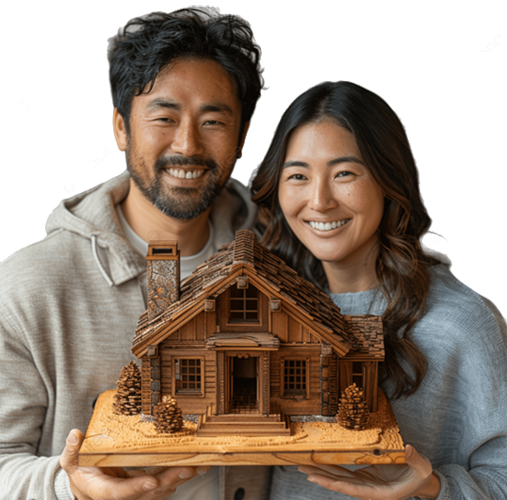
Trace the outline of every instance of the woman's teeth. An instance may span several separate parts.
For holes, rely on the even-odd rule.
[[[332,222],[325,222],[327,223],[320,222],[308,221],[308,223],[312,228],[323,231],[328,231],[342,226],[350,221],[352,219],[344,219],[344,220]]]
[[[172,176],[177,178],[184,179],[195,179],[200,177],[204,172],[203,170],[196,170],[192,171],[180,169],[181,170],[175,169],[165,169],[167,173]]]

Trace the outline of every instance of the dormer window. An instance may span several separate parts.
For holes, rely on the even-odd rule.
[[[257,289],[251,285],[247,285],[247,287],[242,287],[237,284],[230,287],[230,294],[229,298],[230,302],[229,315],[229,322],[233,323],[244,322],[259,322],[259,301]]]

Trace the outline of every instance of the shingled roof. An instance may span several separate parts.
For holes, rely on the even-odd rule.
[[[295,308],[321,337],[343,356],[350,350],[380,358],[384,356],[381,318],[376,316],[362,316],[363,321],[358,322],[351,316],[344,317],[329,296],[301,277],[283,261],[257,242],[253,233],[247,229],[236,232],[236,238],[232,243],[222,246],[217,253],[210,257],[180,284],[180,300],[171,305],[161,314],[150,321],[146,312],[141,315],[131,349],[138,357],[146,350],[148,343],[160,341],[161,335],[165,338],[169,332],[167,326],[172,330],[180,327],[180,318],[184,323],[204,309],[204,300],[216,298],[228,288],[238,281],[238,277],[246,274],[251,278],[252,284],[272,298],[278,298],[289,307]]]

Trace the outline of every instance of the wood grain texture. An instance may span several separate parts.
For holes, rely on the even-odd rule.
[[[268,437],[253,437],[229,436],[211,437],[196,437],[193,425],[188,423],[184,433],[157,435],[151,428],[152,424],[141,422],[139,417],[113,416],[111,404],[115,391],[107,391],[99,397],[79,455],[79,464],[83,466],[140,466],[163,465],[265,465],[334,464],[385,464],[404,463],[404,446],[391,408],[383,393],[379,392],[379,405],[383,413],[378,420],[384,420],[380,429],[371,428],[367,431],[345,431],[353,438],[361,437],[361,433],[369,432],[365,444],[344,440],[335,441],[323,439],[330,425],[341,427],[337,424],[290,422],[292,436]],[[131,431],[138,439],[124,439],[131,421]]]

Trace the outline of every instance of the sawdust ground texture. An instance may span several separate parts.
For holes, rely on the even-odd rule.
[[[186,420],[181,430],[172,434],[158,434],[153,423],[141,421],[140,415],[133,416],[115,415],[112,411],[112,402],[115,391],[108,391],[100,398],[103,398],[99,411],[94,414],[86,437],[96,441],[97,445],[107,442],[107,447],[118,452],[146,448],[152,451],[158,447],[162,447],[181,450],[182,448],[206,450],[224,446],[241,449],[288,450],[287,445],[294,450],[302,450],[307,448],[318,449],[354,450],[378,448],[384,450],[400,450],[404,447],[397,425],[389,418],[385,396],[379,397],[378,412],[370,414],[369,422],[363,431],[349,430],[336,423],[316,422],[291,422],[291,436],[256,436],[226,435],[214,437],[199,437],[195,435],[197,424]],[[88,434],[93,428],[93,435]]]

